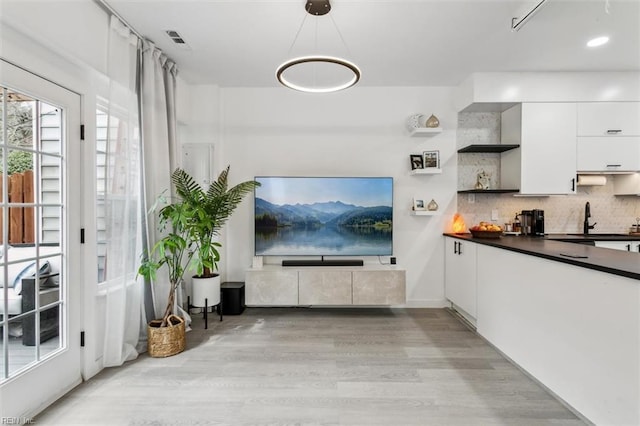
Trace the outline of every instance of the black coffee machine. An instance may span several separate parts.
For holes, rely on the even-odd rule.
[[[523,210],[520,215],[521,225],[521,231],[523,235],[540,236],[544,236],[545,230],[544,221],[544,210],[536,209],[531,210]]]

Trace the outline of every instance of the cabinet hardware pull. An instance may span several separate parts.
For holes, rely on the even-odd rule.
[[[620,129],[609,129],[605,132],[608,134],[617,134],[622,132],[622,130]]]
[[[575,191],[575,186],[576,180],[577,179],[573,178],[571,180],[571,191]]]
[[[607,164],[606,167],[608,168],[612,167],[610,168],[617,167],[621,167],[621,164]]]
[[[456,241],[454,241],[454,254],[458,254],[457,250],[457,246],[458,242]]]
[[[460,241],[458,244],[458,255],[461,255],[462,253],[462,244]]]
[[[627,251],[631,251],[631,244],[628,244],[626,245]]]

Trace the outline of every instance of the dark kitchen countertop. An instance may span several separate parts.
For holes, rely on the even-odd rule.
[[[640,241],[640,234],[602,234],[594,233],[592,234],[546,234],[544,238],[552,240],[569,241],[574,241],[578,242],[583,241]]]
[[[565,241],[573,239],[577,242],[586,238],[596,238],[601,241],[619,241],[640,240],[639,236],[628,236],[608,237],[593,235],[586,237],[582,235],[554,234],[542,237],[506,236],[497,239],[475,238],[468,233],[462,234],[447,233],[443,235],[482,244],[573,265],[640,280],[640,253],[600,248],[589,245]],[[578,256],[587,256],[585,257],[570,257],[565,255]]]

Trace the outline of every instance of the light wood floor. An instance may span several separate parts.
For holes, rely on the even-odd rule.
[[[226,316],[222,323],[210,319],[209,330],[204,330],[200,319],[194,317],[194,330],[187,334],[187,351],[166,359],[152,359],[145,355],[121,368],[110,368],[80,386],[35,419],[37,425],[377,425],[398,426],[421,425],[578,425],[585,424],[444,309],[359,309],[253,308],[238,316]]]

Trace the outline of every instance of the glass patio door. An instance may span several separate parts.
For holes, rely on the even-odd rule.
[[[0,185],[0,285],[0,412],[2,418],[23,423],[81,381],[81,354],[80,345],[81,309],[80,214],[80,96],[33,74],[0,60],[0,167],[2,174]]]

